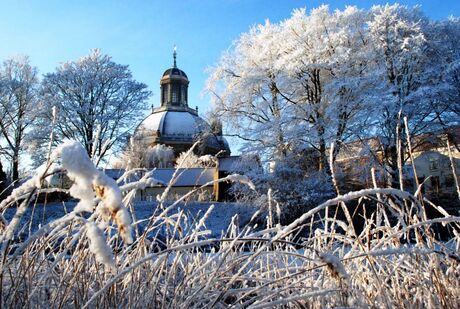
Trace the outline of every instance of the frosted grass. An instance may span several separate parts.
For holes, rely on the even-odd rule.
[[[459,217],[450,215],[441,208],[421,199],[401,190],[373,188],[340,195],[310,210],[288,226],[273,225],[274,219],[267,215],[266,228],[257,227],[251,213],[232,217],[223,233],[213,233],[213,213],[219,212],[219,205],[201,209],[200,216],[186,208],[194,206],[179,202],[167,204],[163,199],[154,204],[159,210],[143,215],[129,211],[136,208],[132,193],[143,186],[141,182],[132,185],[100,180],[93,169],[78,185],[97,183],[90,191],[86,186],[77,194],[88,194],[84,212],[68,203],[65,211],[31,230],[31,234],[19,239],[18,234],[26,232],[20,227],[30,208],[35,207],[33,197],[43,184],[39,181],[27,184],[17,196],[2,204],[5,224],[1,232],[14,231],[12,237],[2,237],[0,300],[2,307],[89,307],[254,308],[286,308],[383,307],[460,308],[460,284]],[[356,230],[349,214],[342,219],[334,215],[348,202],[357,202],[367,211],[362,229]],[[129,229],[120,231],[120,224],[127,225],[128,219],[115,217],[121,206],[130,217]],[[435,236],[440,224],[451,234],[448,240],[441,241]],[[425,219],[424,210],[429,207],[441,210],[437,219]],[[232,175],[227,180],[250,184],[249,179]],[[131,230],[132,242],[127,241],[127,230]],[[100,212],[107,207],[116,214]],[[11,201],[17,201],[22,205],[16,209]]]

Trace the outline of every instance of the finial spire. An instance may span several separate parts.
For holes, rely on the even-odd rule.
[[[175,68],[177,67],[176,64],[177,48],[175,44],[174,46],[173,57],[174,61],[173,66]]]

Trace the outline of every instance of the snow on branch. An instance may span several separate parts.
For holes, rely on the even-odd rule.
[[[118,229],[123,240],[128,244],[132,243],[131,220],[127,210],[123,204],[121,191],[114,180],[109,177],[103,172],[98,170],[91,161],[82,145],[75,141],[69,141],[60,145],[56,150],[55,156],[60,156],[62,161],[63,168],[67,170],[68,177],[75,182],[69,190],[71,196],[80,200],[75,208],[78,211],[83,211],[92,212],[96,196],[101,199],[102,203],[97,206],[98,212],[106,219],[111,218],[116,222]]]

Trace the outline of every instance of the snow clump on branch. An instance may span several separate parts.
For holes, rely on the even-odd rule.
[[[55,152],[54,157],[61,157],[63,167],[67,172],[68,177],[74,182],[69,192],[72,197],[80,199],[74,211],[83,211],[92,212],[95,199],[95,197],[100,198],[102,202],[97,206],[97,210],[105,220],[112,218],[116,223],[121,236],[126,244],[132,243],[131,220],[126,208],[124,206],[122,200],[122,194],[115,181],[97,169],[91,161],[82,145],[75,141],[69,141],[60,145]]]
[[[325,263],[332,276],[336,278],[346,279],[350,277],[349,276],[339,258],[332,254],[326,253],[321,253],[319,256],[321,262]]]
[[[89,246],[90,251],[95,255],[97,261],[103,264],[112,269],[114,268],[115,264],[113,254],[110,247],[106,243],[101,230],[97,226],[94,222],[90,222],[86,224],[87,228],[87,235],[90,243]]]

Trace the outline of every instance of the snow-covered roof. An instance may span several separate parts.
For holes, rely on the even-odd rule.
[[[202,132],[209,127],[203,119],[187,111],[173,111],[167,110],[153,113],[143,120],[137,129],[141,130],[152,131],[154,132],[159,131],[162,136],[188,136],[192,137]]]
[[[214,177],[215,169],[213,168],[186,168],[182,169],[178,169],[176,182],[173,185],[173,187],[187,187],[202,186],[208,182],[213,181]],[[155,169],[151,177],[165,184],[169,184],[176,170],[175,168],[166,168],[164,169]],[[114,179],[118,179],[121,175],[125,174],[123,169],[108,169],[103,171],[110,177]],[[142,177],[145,172],[140,171],[130,176],[130,181],[134,181],[138,180]]]
[[[151,114],[142,121],[139,126],[139,129],[144,130],[149,130],[156,131],[162,128],[162,122],[165,112],[161,112],[159,113],[153,113]]]
[[[177,173],[177,181],[172,186],[179,187],[202,186],[208,182],[213,181],[214,177],[215,169],[211,168],[190,168],[186,169],[179,169]],[[159,169],[155,170],[152,176],[156,179],[161,181],[166,184],[170,182],[176,169],[172,168],[170,169]]]
[[[103,169],[104,173],[109,177],[116,180],[117,179],[123,175],[125,171],[124,169]]]
[[[224,157],[218,158],[219,162],[218,167],[219,171],[234,171],[236,166],[239,162],[241,158],[240,156],[227,156],[229,157]]]

